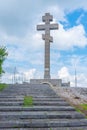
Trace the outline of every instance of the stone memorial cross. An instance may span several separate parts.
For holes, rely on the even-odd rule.
[[[42,34],[42,39],[45,40],[45,57],[44,72],[44,79],[50,79],[51,78],[50,75],[50,42],[53,42],[53,38],[54,37],[50,36],[50,30],[58,29],[58,24],[50,24],[51,21],[53,21],[53,17],[54,16],[50,15],[50,13],[46,13],[45,16],[42,16],[42,21],[46,23],[45,24],[39,25],[37,25],[37,30],[41,31],[39,30],[45,30],[45,34]]]

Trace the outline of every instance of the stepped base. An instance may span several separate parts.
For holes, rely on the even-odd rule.
[[[5,88],[5,90],[0,93],[0,130],[42,130],[87,130],[87,119],[86,119],[84,114],[80,113],[79,113],[63,99],[57,95],[56,94],[50,86],[46,84],[24,84],[20,85],[16,84],[14,85],[10,85],[9,87]],[[33,106],[26,106],[26,108],[23,104],[24,100],[24,98],[27,94],[27,96],[32,96],[33,100]]]

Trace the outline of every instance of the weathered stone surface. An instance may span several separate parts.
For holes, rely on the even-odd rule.
[[[26,111],[16,112],[18,111],[14,112],[0,112],[0,119],[6,120],[5,119],[7,118],[11,120],[12,119],[83,119],[85,116],[79,113],[75,112],[66,112],[68,111],[64,112],[65,111],[56,112],[52,111],[54,112],[50,111],[52,112],[47,111],[49,112],[44,111],[40,111],[36,112],[31,111],[29,112],[30,111],[24,112]]]
[[[55,87],[55,88],[51,86],[56,93],[56,95],[57,93],[59,97],[59,95],[67,100],[69,101],[67,102],[72,102],[70,103],[76,105],[83,104],[87,104],[87,93],[86,95],[87,91],[87,88],[73,87]]]
[[[87,126],[87,120],[86,119],[78,120],[79,119],[75,120],[76,119],[72,120],[64,120],[58,121],[60,120],[54,121],[41,120],[37,120],[33,121],[35,120],[31,121],[32,120],[24,121],[8,121],[0,122],[0,128],[46,128],[47,127],[48,128],[55,127],[53,128],[58,127],[74,127]]]
[[[9,128],[11,129],[7,128],[2,130],[87,130],[87,127],[81,127],[83,126],[79,127],[73,127],[75,128],[71,127],[61,127],[63,128],[59,127],[53,128],[54,127],[48,128],[19,128],[21,129],[17,128],[11,128],[13,129]]]
[[[7,106],[0,106],[0,112],[5,111],[3,112],[8,111],[37,111],[35,112],[40,111],[75,111],[75,108],[74,108],[70,106],[43,106],[45,107],[41,106],[38,106],[28,107],[14,106],[9,106],[11,107]]]

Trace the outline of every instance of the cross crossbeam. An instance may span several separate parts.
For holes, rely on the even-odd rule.
[[[47,25],[41,24],[43,25],[37,25],[37,29],[38,31],[45,30],[49,29],[49,32],[51,30],[58,29],[58,24],[45,24]]]

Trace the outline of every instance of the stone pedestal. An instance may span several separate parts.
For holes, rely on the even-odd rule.
[[[70,85],[70,83],[62,83],[62,80],[60,79],[30,79],[30,84],[43,84],[47,83],[48,84],[52,84],[53,86],[64,87],[69,87]]]
[[[61,87],[61,83],[62,83],[61,79],[31,79],[30,82],[32,84],[41,84],[50,83],[54,86],[56,86]]]

